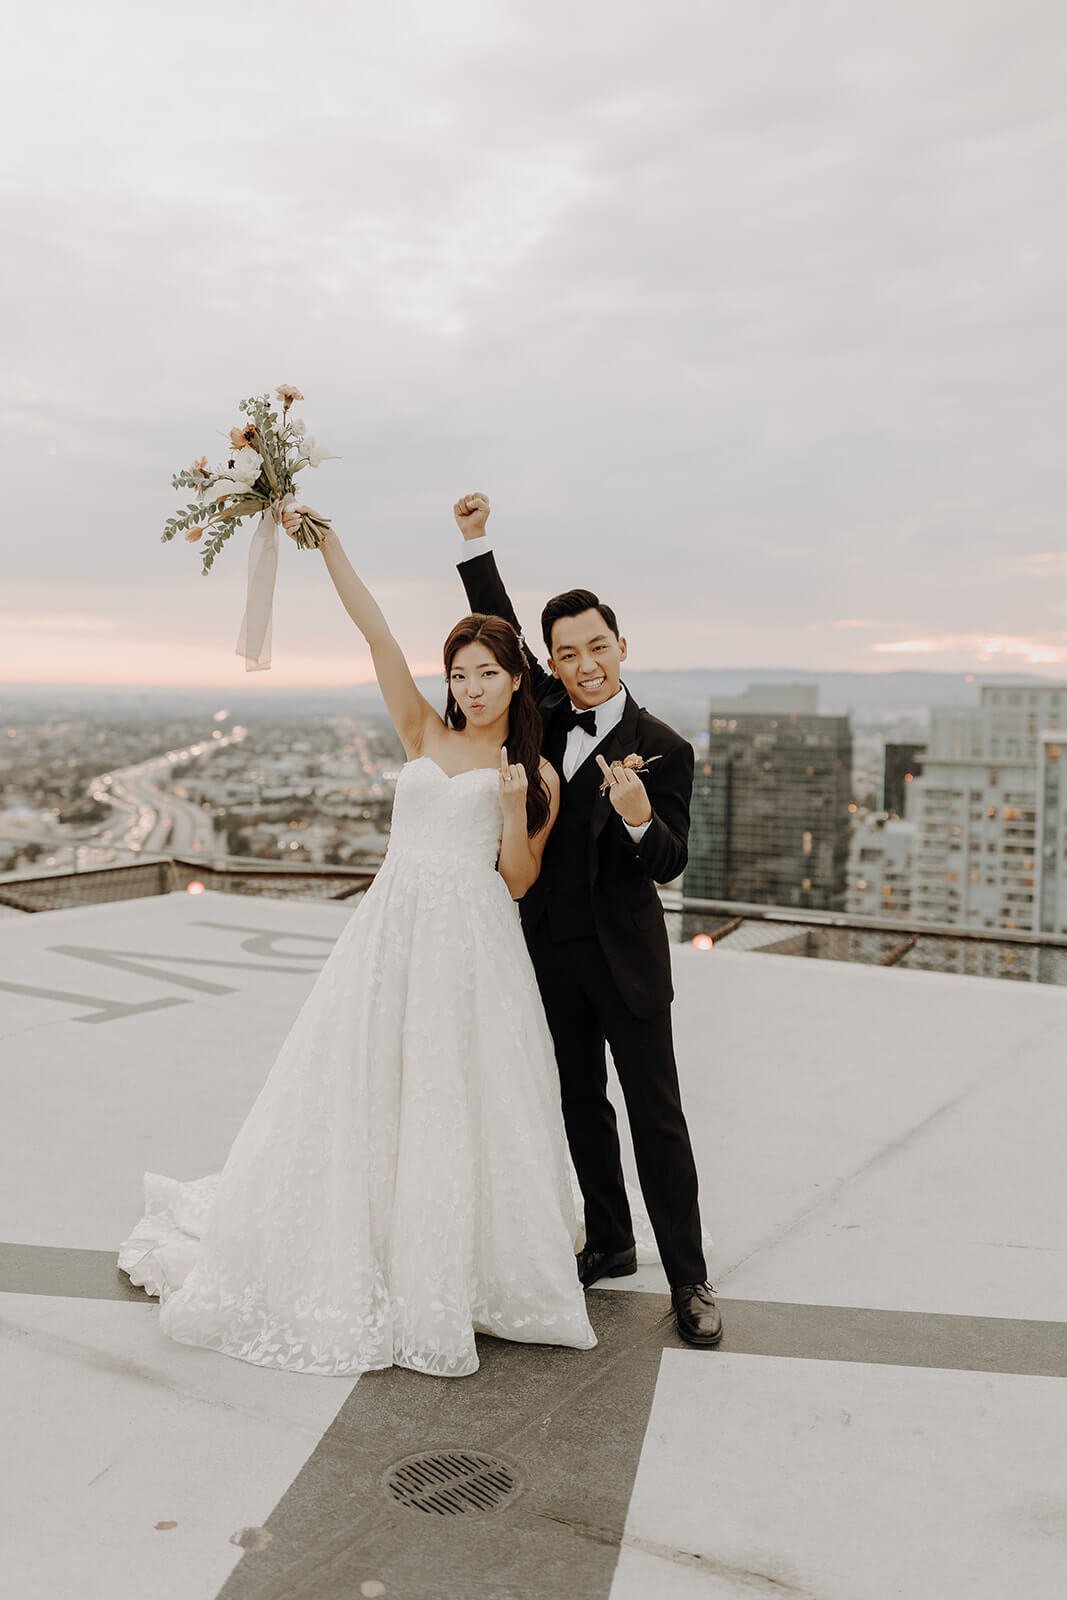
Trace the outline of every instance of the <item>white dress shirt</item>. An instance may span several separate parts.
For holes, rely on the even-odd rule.
[[[592,708],[596,719],[596,732],[591,734],[578,724],[568,731],[562,760],[563,776],[570,782],[578,768],[592,753],[601,742],[620,722],[625,710],[627,691],[623,686],[614,696]],[[576,712],[585,709],[574,705],[572,700],[572,706]]]
[[[621,720],[625,710],[627,691],[623,686],[612,698],[592,708],[596,718],[596,732],[592,735],[579,725],[569,730],[562,760],[563,776],[569,783],[577,770]],[[460,560],[465,561],[488,552],[493,548],[488,534],[471,540],[464,540]],[[635,826],[623,823],[633,842],[639,842],[651,824],[650,819],[643,824]],[[588,709],[574,706],[575,711]]]

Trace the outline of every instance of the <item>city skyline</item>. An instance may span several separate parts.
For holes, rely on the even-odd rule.
[[[201,453],[219,460],[241,397],[295,381],[311,431],[340,457],[308,475],[307,498],[332,517],[419,672],[437,672],[441,641],[463,609],[451,502],[470,489],[489,492],[498,559],[531,636],[545,596],[578,583],[598,590],[620,615],[635,668],[744,667],[1063,673],[1067,666],[1067,543],[1064,539],[1062,205],[1067,130],[1058,65],[1067,18],[1037,0],[902,5],[883,15],[838,2],[763,12],[624,4],[604,13],[487,0],[373,13],[192,3],[174,18],[104,2],[90,15],[69,4],[24,16],[0,113],[6,134],[4,304],[7,547],[0,596],[0,681],[226,686],[245,679],[234,649],[243,603],[246,529],[203,580],[195,547],[159,544],[163,522],[181,503],[169,476]],[[272,671],[257,676],[260,689],[367,681],[370,657],[334,597],[319,559],[282,543]]]

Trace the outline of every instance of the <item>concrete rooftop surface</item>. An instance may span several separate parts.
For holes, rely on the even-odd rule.
[[[139,1216],[145,1169],[189,1179],[218,1169],[350,907],[203,893],[9,917],[0,922],[0,1390],[4,1428],[0,1595],[6,1600],[330,1600],[691,1600],[928,1600],[1061,1597],[1067,1590],[1067,989],[730,951],[675,948],[677,1049],[727,1335],[720,1351],[694,1351],[677,1340],[659,1267],[588,1295],[600,1345],[589,1353],[479,1341],[482,1369],[470,1379],[438,1380],[395,1369],[353,1380],[274,1372],[171,1342],[159,1333],[157,1307],[116,1271],[115,1250]],[[421,1453],[446,1453],[460,1473],[490,1457],[498,1503],[451,1515],[409,1504],[390,1469]]]

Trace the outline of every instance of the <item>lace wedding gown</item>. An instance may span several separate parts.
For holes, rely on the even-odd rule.
[[[496,769],[475,769],[450,778],[427,756],[405,764],[397,784],[389,849],[374,883],[344,928],[217,1175],[189,1183],[145,1174],[145,1215],[119,1252],[119,1267],[161,1300],[160,1326],[171,1338],[259,1364],[325,1375],[354,1374],[394,1364],[445,1377],[476,1371],[475,1330],[511,1340],[588,1348],[595,1344],[575,1266],[576,1220],[552,1045],[515,905],[495,866],[502,825]]]

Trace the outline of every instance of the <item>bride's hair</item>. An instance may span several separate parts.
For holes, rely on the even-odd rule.
[[[444,664],[448,690],[444,722],[450,727],[462,731],[467,721],[452,694],[450,680],[453,661],[458,651],[468,644],[483,642],[503,670],[520,681],[510,703],[507,746],[510,762],[523,765],[527,778],[527,831],[532,837],[547,823],[550,808],[548,791],[540,774],[542,727],[541,717],[533,696],[530,669],[514,627],[504,619],[486,614],[472,614],[459,621],[451,631],[444,644]]]

